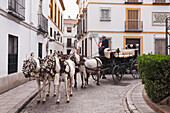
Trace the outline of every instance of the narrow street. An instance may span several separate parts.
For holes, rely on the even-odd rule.
[[[25,106],[25,108],[20,112],[23,113],[125,113],[125,108],[124,97],[128,90],[140,81],[139,79],[135,79],[130,75],[126,75],[122,78],[121,82],[115,85],[110,74],[109,76],[108,74],[107,79],[101,79],[100,81],[101,85],[97,86],[95,81],[90,78],[90,83],[87,89],[81,89],[80,84],[81,84],[80,79],[80,77],[78,77],[79,81],[78,86],[78,88],[73,90],[73,97],[70,97],[70,103],[66,103],[66,99],[65,94],[64,85],[62,82],[61,89],[61,100],[60,104],[56,104],[57,97],[53,97],[52,92],[52,87],[50,97],[47,97],[46,102],[45,104],[39,103],[41,104],[37,104],[37,96],[32,100],[31,100],[29,104]]]

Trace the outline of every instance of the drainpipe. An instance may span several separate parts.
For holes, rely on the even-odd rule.
[[[32,51],[30,50],[32,50],[31,45],[31,32],[32,18],[32,0],[30,0],[30,11],[29,18],[30,16],[29,21],[30,19],[29,24],[29,55]]]

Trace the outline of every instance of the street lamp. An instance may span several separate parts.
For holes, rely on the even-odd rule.
[[[57,33],[57,38],[59,42],[60,35],[59,30]]]

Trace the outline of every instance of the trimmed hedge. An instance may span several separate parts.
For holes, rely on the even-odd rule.
[[[163,55],[159,54],[153,55],[154,54],[149,54],[147,55],[139,56],[137,59],[140,78],[142,79],[142,83],[146,84],[145,85],[146,92],[149,97],[155,102],[157,103],[164,99],[165,98],[169,96],[170,96],[170,55]]]

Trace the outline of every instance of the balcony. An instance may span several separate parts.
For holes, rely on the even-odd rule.
[[[38,14],[38,30],[44,33],[47,33],[48,31],[48,19],[42,14]]]
[[[142,4],[143,2],[143,0],[125,0],[125,3],[130,4]]]
[[[111,17],[100,17],[100,21],[111,21]]]
[[[125,31],[130,32],[142,32],[143,30],[143,21],[125,21]]]
[[[153,4],[166,4],[164,5],[169,4],[170,4],[170,0],[153,0]]]
[[[17,18],[20,20],[25,20],[25,0],[23,0],[19,2],[19,0],[9,0],[8,3],[8,13]]]

